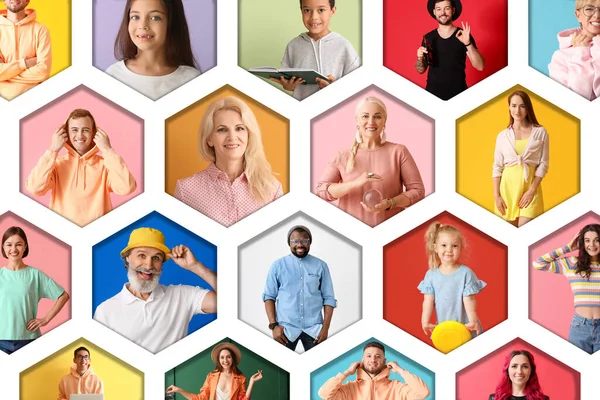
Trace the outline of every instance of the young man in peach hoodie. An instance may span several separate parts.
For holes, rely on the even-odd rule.
[[[0,97],[10,100],[43,81],[49,78],[51,68],[51,41],[48,29],[36,20],[36,12],[32,9],[26,9],[30,0],[3,0],[7,10],[0,10]]]
[[[426,399],[430,392],[428,387],[422,379],[402,368],[394,361],[386,362],[384,346],[378,342],[370,342],[365,345],[362,361],[352,363],[346,371],[328,380],[319,390],[318,394],[322,399],[331,400],[370,400],[374,399],[385,400],[421,400]],[[389,379],[390,371],[399,374],[406,383]],[[356,373],[356,380],[342,384],[348,377]]]
[[[98,128],[92,115],[88,110],[78,109],[71,112],[64,125],[56,130],[52,136],[51,144],[30,173],[26,181],[26,190],[37,196],[44,196],[48,191],[52,191],[49,208],[80,226],[84,226],[112,210],[110,191],[124,196],[132,193],[136,187],[136,182],[122,158],[111,147],[109,137],[102,129]],[[58,158],[58,153],[64,147],[68,153],[64,156]],[[102,151],[102,157],[96,153]]]
[[[102,394],[104,393],[102,380],[96,375],[90,363],[91,359],[89,350],[84,347],[79,347],[74,352],[74,357],[73,361],[75,365],[70,368],[70,374],[64,376],[59,384],[59,391],[58,400],[69,400],[70,394]]]

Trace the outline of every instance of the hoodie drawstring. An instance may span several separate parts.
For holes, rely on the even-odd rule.
[[[77,187],[78,185],[78,180],[80,168],[80,166],[83,162],[84,164],[82,168],[83,168],[83,190],[87,189],[86,188],[86,165],[85,167],[86,160],[80,157],[79,156],[77,163],[77,168],[74,175],[72,182],[73,183],[74,181],[75,185],[73,186]]]
[[[322,39],[318,41],[318,55],[317,53],[317,49],[315,45],[315,41],[311,38],[310,40],[313,47],[313,50],[317,64],[317,72],[324,74],[322,70],[322,63],[321,44]]]

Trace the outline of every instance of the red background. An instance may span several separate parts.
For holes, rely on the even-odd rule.
[[[421,43],[423,35],[438,27],[438,22],[427,12],[427,0],[412,0],[408,1],[384,0],[384,18],[383,61],[385,66],[423,88],[425,87],[427,74],[419,75],[414,68],[417,50]],[[467,85],[470,87],[508,65],[508,7],[507,0],[462,0],[463,10],[458,20],[453,23],[460,27],[460,22],[468,22],[471,26],[471,33],[475,40],[478,48],[486,61],[484,71],[476,71],[467,59]]]
[[[421,319],[423,296],[417,288],[428,270],[427,257],[425,250],[424,235],[430,224],[435,221],[455,226],[462,232],[466,242],[466,248],[461,251],[460,261],[473,270],[479,279],[488,284],[476,297],[478,316],[485,331],[507,319],[507,247],[449,213],[444,212],[399,238],[384,247],[384,298],[383,311],[384,319],[433,347],[430,339],[421,330]]]
[[[461,371],[457,374],[456,399],[461,400],[486,399],[493,393],[501,377],[505,358],[512,350],[527,350],[532,353],[537,369],[538,378],[544,394],[552,400],[556,399],[565,400],[580,400],[580,374],[574,370],[520,339],[516,339]]]

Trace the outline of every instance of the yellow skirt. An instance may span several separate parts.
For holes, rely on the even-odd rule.
[[[521,217],[534,218],[542,214],[544,210],[541,185],[539,185],[531,202],[526,208],[519,208],[519,202],[522,196],[530,187],[534,177],[535,166],[529,166],[529,176],[527,182],[523,179],[524,166],[515,165],[504,168],[501,179],[500,186],[500,194],[507,207],[505,215],[501,215],[496,206],[495,209],[495,214],[508,221],[513,221]]]

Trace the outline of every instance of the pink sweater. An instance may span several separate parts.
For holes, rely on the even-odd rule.
[[[417,166],[409,151],[404,145],[387,142],[381,147],[374,150],[358,150],[355,159],[355,165],[351,172],[346,172],[346,165],[350,155],[350,150],[341,151],[328,165],[322,177],[316,187],[316,194],[323,199],[329,201],[337,200],[328,192],[329,186],[333,183],[347,182],[355,179],[364,172],[372,172],[379,175],[383,178],[383,182],[370,183],[360,188],[354,189],[339,199],[339,208],[372,227],[377,225],[400,212],[402,208],[397,207],[389,211],[383,211],[379,213],[372,213],[364,210],[360,203],[363,201],[363,194],[370,189],[378,189],[382,194],[384,199],[401,195],[409,199],[411,205],[422,199],[424,195],[424,186]]]
[[[564,30],[558,34],[559,48],[553,55],[549,68],[550,77],[589,100],[593,100],[600,95],[600,36],[594,37],[590,45],[586,46],[573,47],[571,44],[571,37],[574,33],[582,30],[579,28]]]

